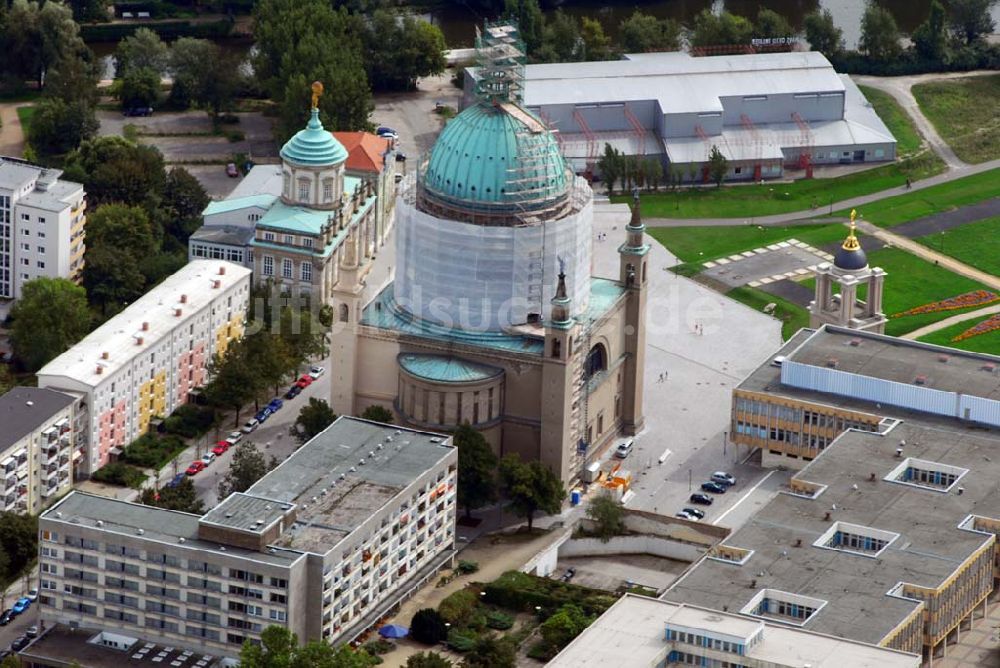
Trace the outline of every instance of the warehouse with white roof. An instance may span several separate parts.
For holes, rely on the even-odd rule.
[[[798,169],[810,176],[813,165],[851,164],[895,160],[896,140],[849,77],[838,73],[820,52],[797,52],[695,57],[683,52],[629,54],[615,61],[527,65],[524,104],[557,130],[562,151],[578,173],[594,169],[606,143],[626,154],[659,158],[686,181],[708,181],[707,160],[713,145],[730,161],[728,178],[735,181],[785,177],[785,169]],[[478,75],[477,68],[469,68],[465,80],[465,102],[472,101]]]

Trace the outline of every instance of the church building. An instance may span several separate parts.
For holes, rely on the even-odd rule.
[[[569,483],[621,435],[635,434],[643,425],[642,395],[648,248],[636,201],[631,221],[624,229],[617,277],[591,276],[593,193],[588,183],[570,170],[549,127],[522,106],[524,49],[516,30],[505,24],[487,25],[477,42],[481,72],[476,101],[446,125],[430,152],[404,182],[396,207],[396,263],[393,281],[372,299],[364,300],[364,279],[359,268],[342,265],[331,293],[337,315],[331,337],[331,406],[337,414],[356,414],[375,404],[392,410],[399,424],[446,433],[467,422],[484,434],[498,455],[516,453],[526,460],[539,460]]]

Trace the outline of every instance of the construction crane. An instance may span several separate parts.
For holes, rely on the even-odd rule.
[[[696,124],[694,128],[696,135],[702,140],[704,147],[704,163],[702,170],[702,181],[706,183],[709,181],[709,169],[708,164],[711,152],[711,143],[704,129],[700,124]]]
[[[596,163],[598,151],[597,140],[596,134],[592,131],[585,119],[578,109],[574,109],[573,114],[574,119],[586,138],[587,148],[586,169],[587,175],[593,175]]]
[[[645,130],[641,123],[626,103],[623,108],[626,119],[633,130],[638,140],[638,155],[645,155]]]
[[[743,127],[749,134],[751,144],[753,148],[754,167],[753,178],[754,182],[760,182],[762,175],[761,155],[762,153],[762,138],[751,118],[746,114],[741,114],[741,123]]]
[[[565,156],[565,150],[563,137],[556,127],[551,117],[551,116],[540,110],[539,111],[539,115],[543,122],[549,129],[555,138],[560,149],[560,151]]]
[[[800,146],[799,163],[799,168],[804,169],[806,178],[811,178],[813,174],[812,156],[813,138],[812,132],[807,122],[801,116],[798,112],[794,111],[790,115],[798,127],[800,136],[799,141]]]

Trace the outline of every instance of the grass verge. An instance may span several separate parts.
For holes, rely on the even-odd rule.
[[[24,135],[26,136],[32,120],[35,113],[36,107],[32,106],[19,106],[16,110]]]
[[[956,342],[950,340],[992,316],[985,317],[972,319],[952,325],[919,338],[918,341],[957,348],[969,351],[996,355],[1000,349],[1000,330],[996,330]]]
[[[859,85],[859,88],[872,105],[876,113],[886,125],[897,141],[897,155],[901,157],[916,153],[922,145],[922,139],[913,121],[906,112],[890,94],[879,89],[867,86]]]
[[[926,151],[919,155],[899,162],[835,178],[802,179],[791,182],[766,182],[762,185],[736,185],[719,188],[712,186],[685,188],[666,193],[648,193],[641,196],[643,216],[658,218],[733,218],[749,220],[753,217],[815,209],[820,213],[825,213],[824,207],[842,200],[905,185],[907,177],[916,181],[944,171],[944,163],[933,153]],[[611,199],[615,202],[631,202],[631,196],[616,195]]]
[[[727,296],[748,306],[758,311],[762,311],[766,305],[772,303],[777,305],[772,315],[782,322],[782,336],[785,341],[800,329],[809,325],[809,314],[805,308],[759,289],[744,286],[733,289],[726,293]]]
[[[1000,116],[996,113],[1000,105],[1000,74],[986,76],[972,77],[914,85],[911,90],[922,111],[959,158],[966,162],[977,164],[1000,157]]]
[[[667,248],[684,263],[698,263],[698,272],[701,262],[731,255],[748,250],[793,238],[815,246],[820,246],[843,238],[847,233],[841,222],[824,225],[771,226],[744,225],[740,226],[712,226],[657,228],[647,228],[650,235]],[[693,275],[684,271],[677,271],[686,275]]]
[[[934,250],[952,257],[968,265],[1000,277],[1000,216],[998,216],[966,224],[946,231],[917,238],[916,241]]]

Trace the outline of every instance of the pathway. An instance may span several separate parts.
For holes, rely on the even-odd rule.
[[[0,128],[0,156],[6,156],[19,158],[23,155],[25,140],[20,120],[16,111],[17,107],[31,104],[24,102],[0,104],[0,120],[3,124]]]
[[[905,339],[914,340],[938,330],[944,329],[958,323],[979,318],[985,316],[1000,313],[1000,304],[994,304],[980,309],[952,316],[936,322],[900,336],[900,338]]]

